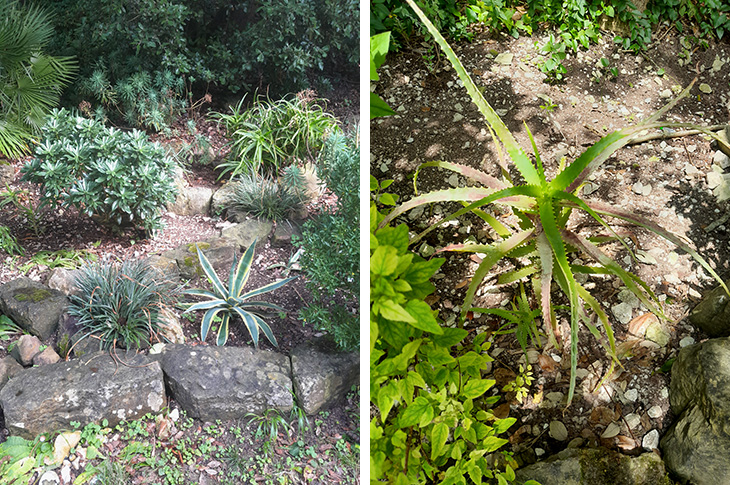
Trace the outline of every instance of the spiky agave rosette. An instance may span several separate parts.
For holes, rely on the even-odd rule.
[[[229,328],[231,320],[234,316],[239,316],[244,323],[256,348],[258,345],[260,330],[273,345],[278,347],[278,343],[269,325],[264,321],[263,316],[258,309],[270,309],[280,312],[286,312],[282,307],[268,302],[248,299],[278,289],[297,277],[291,277],[268,284],[260,288],[242,294],[244,286],[248,280],[252,263],[256,241],[254,240],[238,262],[235,253],[229,276],[228,289],[224,286],[207,258],[196,244],[196,250],[202,269],[213,286],[213,291],[198,289],[186,290],[186,294],[208,298],[209,300],[191,305],[184,313],[199,310],[206,310],[201,323],[200,339],[204,341],[216,316],[221,313],[221,319],[217,334],[217,346],[225,345],[228,338]]]
[[[713,137],[717,136],[703,127],[682,123],[657,122],[661,117],[688,93],[694,82],[678,97],[641,124],[613,132],[590,147],[551,180],[547,179],[536,145],[528,129],[535,159],[534,163],[517,142],[512,134],[483,96],[443,37],[412,0],[406,0],[447,56],[473,101],[486,120],[496,146],[503,177],[499,179],[468,166],[443,161],[424,162],[419,168],[436,167],[453,171],[476,182],[482,186],[438,190],[417,196],[394,209],[381,223],[380,228],[406,211],[421,205],[437,202],[459,202],[465,206],[413,238],[411,244],[415,243],[436,227],[469,212],[475,213],[494,229],[500,239],[490,244],[454,244],[439,250],[480,253],[484,256],[470,283],[461,312],[461,323],[469,310],[478,288],[496,264],[504,258],[528,258],[531,263],[499,275],[498,284],[506,284],[531,277],[547,332],[555,346],[560,337],[550,290],[553,280],[568,298],[570,306],[571,338],[571,371],[568,404],[572,401],[576,382],[579,322],[583,322],[592,334],[601,341],[599,327],[584,310],[584,304],[589,307],[601,323],[607,342],[606,349],[612,359],[607,378],[618,360],[612,329],[606,314],[597,301],[574,277],[574,273],[616,275],[654,313],[664,318],[659,302],[650,287],[637,276],[625,270],[599,248],[598,244],[607,240],[617,240],[634,256],[627,244],[604,220],[603,216],[618,218],[643,227],[670,241],[688,253],[730,293],[727,287],[708,262],[679,237],[641,216],[603,203],[583,200],[576,195],[591,174],[613,153],[630,142],[634,136],[647,129],[666,127],[693,127]],[[567,224],[573,209],[579,209],[588,214],[612,234],[610,238],[586,238],[567,228]],[[480,208],[494,203],[507,206],[518,219],[516,227],[504,224]],[[594,266],[570,264],[569,253],[581,252],[598,264]],[[526,182],[516,186],[508,174],[508,162],[512,163]]]

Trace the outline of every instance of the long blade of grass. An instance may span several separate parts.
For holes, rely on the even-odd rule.
[[[569,231],[563,231],[563,236],[567,242],[579,248],[614,274],[619,277],[629,290],[636,295],[643,304],[659,317],[666,318],[660,307],[658,300],[652,290],[642,281],[639,278],[625,270],[615,261],[606,255],[596,246],[591,243],[581,236]],[[647,293],[655,302],[650,301],[646,296]],[[641,292],[640,287],[645,290]]]
[[[413,0],[406,0],[444,52],[460,78],[472,100],[485,118],[488,124],[492,127],[503,144],[514,163],[528,184],[540,185],[540,178],[530,159],[523,151],[509,130],[483,96],[455,54],[453,50],[440,33]]]
[[[233,310],[240,316],[249,332],[253,341],[255,347],[258,348],[259,332],[258,326],[253,315],[252,315],[239,307],[233,307]]]
[[[500,190],[508,187],[506,184],[494,177],[485,173],[482,171],[466,165],[442,161],[424,162],[418,167],[414,175],[414,193],[418,195],[417,184],[418,173],[424,168],[431,167],[437,167],[453,171],[461,175],[485,186],[495,190]]]
[[[577,345],[578,337],[578,325],[580,302],[575,280],[571,272],[563,240],[559,229],[556,224],[554,208],[551,198],[546,196],[540,199],[538,203],[540,212],[540,218],[544,233],[553,252],[558,267],[566,280],[571,316],[571,374],[567,402],[567,407],[571,403],[575,391],[578,349]]]
[[[553,253],[547,238],[540,224],[535,240],[537,252],[540,260],[541,268],[539,284],[538,298],[539,298],[542,316],[546,332],[550,339],[552,344],[557,348],[560,336],[558,331],[557,324],[552,306],[551,293],[551,286],[553,279]]]
[[[705,259],[675,234],[667,230],[647,219],[643,217],[621,209],[612,207],[603,203],[590,201],[585,204],[596,212],[602,214],[628,221],[653,232],[671,242],[690,255],[706,270],[711,274],[716,281],[721,285],[728,295],[730,295],[730,291],[725,283]]]
[[[469,286],[462,306],[459,325],[462,326],[468,310],[472,305],[473,300],[477,290],[483,280],[494,265],[508,253],[513,249],[521,244],[525,241],[535,232],[531,229],[516,234],[505,240],[485,247],[484,251],[479,251],[485,253],[485,257],[479,265]]]
[[[210,281],[213,285],[216,292],[218,292],[218,296],[224,298],[228,293],[219,278],[214,269],[207,258],[198,246],[196,244],[196,249],[199,261],[203,270]]]

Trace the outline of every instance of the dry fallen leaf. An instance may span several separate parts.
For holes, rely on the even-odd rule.
[[[504,419],[508,417],[510,411],[510,407],[509,403],[504,403],[494,408],[493,409],[492,411],[495,417],[499,419]]]
[[[472,254],[469,259],[478,264],[482,262],[483,258],[482,258],[475,254]]]
[[[636,440],[629,437],[622,435],[616,436],[616,445],[622,450],[626,451],[630,451],[634,449],[638,446]]]
[[[470,279],[466,279],[462,281],[455,285],[454,289],[459,289],[464,287],[468,285],[470,281]]]
[[[594,425],[601,425],[606,426],[615,420],[616,416],[613,410],[603,406],[598,406],[592,410],[589,418],[589,422]]]
[[[658,322],[658,318],[652,313],[646,313],[636,317],[630,321],[628,325],[628,329],[629,333],[635,336],[640,338],[644,336],[647,328],[650,324],[654,322]]]
[[[558,365],[553,358],[549,356],[541,353],[538,357],[538,362],[542,370],[549,373],[554,372],[558,367]]]

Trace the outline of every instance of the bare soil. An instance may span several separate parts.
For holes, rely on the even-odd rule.
[[[645,280],[664,303],[670,342],[662,347],[637,334],[648,310],[640,306],[633,309],[631,323],[620,323],[611,309],[627,298],[618,280],[590,277],[589,286],[608,314],[621,352],[621,367],[607,377],[610,359],[601,344],[582,328],[579,343],[579,379],[572,405],[565,407],[569,375],[569,323],[564,313],[560,316],[563,341],[561,348],[537,347],[529,354],[534,379],[527,398],[520,403],[508,392],[497,405],[499,415],[519,418],[509,432],[512,449],[524,463],[571,446],[592,443],[634,454],[641,451],[643,437],[654,428],[662,434],[673,420],[668,400],[669,375],[659,368],[692,339],[699,342],[706,337],[683,319],[703,293],[717,285],[691,257],[647,230],[610,220],[615,231],[624,234],[633,251],[644,250],[651,264],[633,261],[618,243],[604,248],[616,261]],[[557,173],[561,157],[568,163],[607,133],[647,118],[698,77],[690,95],[669,112],[667,120],[707,125],[726,124],[729,116],[730,46],[727,42],[709,42],[708,48],[685,44],[673,29],[663,29],[659,40],[641,55],[619,49],[607,34],[602,42],[567,58],[565,82],[550,86],[536,64],[546,31],[518,39],[480,34],[471,43],[454,45],[457,56],[526,152],[532,153],[527,128],[532,133],[549,177]],[[413,174],[422,162],[441,160],[469,165],[500,177],[497,155],[486,125],[444,56],[430,62],[425,44],[414,43],[411,49],[389,55],[375,90],[398,114],[371,122],[370,170],[378,180],[395,179],[387,191],[397,193],[403,202],[414,196]],[[706,181],[718,146],[701,135],[646,142],[624,148],[605,162],[595,176],[589,200],[603,201],[639,213],[688,240],[724,279],[730,276],[730,225],[723,221],[730,212],[727,202],[718,203]],[[448,252],[434,255],[447,260],[435,278],[436,293],[429,301],[447,325],[455,325],[469,283],[479,258]],[[505,322],[477,313],[465,326],[473,335],[488,331],[495,341],[493,375],[500,387],[513,379],[525,357],[514,336],[494,333]],[[466,217],[435,231],[411,249],[427,256],[451,243],[463,243],[470,236],[488,244],[489,228],[477,217]],[[492,274],[484,282],[473,305],[480,307],[509,307],[518,286],[499,286]],[[416,232],[436,223],[461,206],[440,204],[422,211],[417,209],[400,217]],[[429,167],[418,174],[418,192],[465,185],[465,179],[450,172]],[[584,234],[607,235],[606,230],[587,218],[574,216],[570,226]],[[552,420],[564,422],[569,436],[557,441],[548,431]],[[692,61],[681,67],[679,55],[687,51]],[[512,53],[512,60],[497,63],[497,54]],[[614,422],[621,428],[617,435],[607,428]],[[707,84],[712,92],[699,91],[699,84]],[[601,58],[609,60],[609,68],[602,67]]]

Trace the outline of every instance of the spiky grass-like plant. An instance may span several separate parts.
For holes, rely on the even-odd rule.
[[[111,263],[96,263],[85,266],[76,280],[78,291],[70,296],[69,314],[76,317],[84,334],[82,338],[93,336],[100,338],[100,349],[110,349],[118,345],[128,349],[133,347],[140,348],[148,344],[153,340],[158,340],[159,325],[158,318],[159,312],[166,306],[175,305],[179,295],[178,285],[168,279],[159,271],[144,261],[128,260],[119,265]]]
[[[241,175],[235,186],[234,194],[228,203],[228,209],[240,210],[264,219],[281,221],[290,218],[293,213],[302,209],[302,198],[292,190],[275,180],[272,180],[255,175]]]

